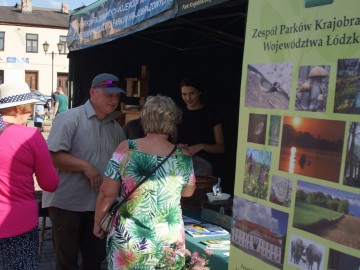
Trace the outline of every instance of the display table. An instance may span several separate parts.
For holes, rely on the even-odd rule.
[[[206,246],[200,242],[208,239],[229,238],[230,240],[231,235],[220,236],[202,237],[193,237],[185,232],[186,248],[192,253],[196,251],[201,255],[205,255]],[[214,253],[211,255],[206,255],[209,261],[209,265],[210,269],[218,270],[223,270],[228,269],[228,261],[229,257],[223,253],[228,253],[229,255],[229,250],[210,250]],[[201,214],[201,210],[195,210],[183,209],[183,215],[197,220],[203,223],[211,223],[200,218]]]

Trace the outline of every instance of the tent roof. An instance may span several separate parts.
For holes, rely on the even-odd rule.
[[[243,36],[246,18],[246,10],[240,11],[239,6],[244,6],[244,1],[240,0],[233,0],[210,8],[175,18],[153,26],[145,31],[138,32],[132,35],[138,38],[142,39],[182,52],[193,51],[205,49],[217,48],[220,44],[223,45],[243,49],[243,45],[244,41]],[[185,37],[182,33],[181,39],[176,39],[177,32],[186,32]]]
[[[135,18],[128,20],[129,16],[133,15],[142,7],[138,6],[132,10],[123,11],[121,7],[130,2],[127,0],[116,3],[110,0],[100,0],[74,13],[70,16],[70,25],[68,39],[68,44],[70,51],[74,51],[84,49],[106,43],[125,36],[134,35],[142,39],[154,42],[178,50],[199,49],[205,46],[209,46],[209,39],[216,42],[221,42],[230,46],[238,46],[242,47],[243,39],[238,37],[243,36],[244,27],[238,28],[239,22],[245,27],[245,21],[247,0],[230,0],[202,1],[203,5],[199,5],[194,8],[183,8],[200,1],[192,0],[182,0],[178,2],[170,0],[168,5],[160,8],[151,13],[146,13],[142,19]],[[189,46],[182,46],[176,38],[172,40],[169,37],[168,33],[175,32],[185,29],[193,34],[197,41]],[[159,0],[148,0],[147,5],[155,2]],[[114,22],[124,20],[124,23],[116,25]],[[200,37],[206,44],[196,37]],[[240,13],[238,6],[242,7]]]

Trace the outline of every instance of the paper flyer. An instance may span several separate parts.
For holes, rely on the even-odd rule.
[[[360,15],[360,0],[257,0],[249,1],[242,73],[238,141],[229,269],[233,270],[294,269],[348,269],[360,269]]]

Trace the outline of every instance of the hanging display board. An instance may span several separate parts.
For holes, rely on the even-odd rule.
[[[261,270],[268,269],[360,269],[360,47],[360,2],[356,0],[257,0],[249,2],[242,76],[238,142],[231,242],[229,269]]]

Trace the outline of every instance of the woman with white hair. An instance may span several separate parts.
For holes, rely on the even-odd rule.
[[[33,110],[33,106],[38,100],[32,99],[30,90],[26,82],[11,82],[0,85],[0,159],[1,163],[0,170],[0,269],[34,270],[38,269],[38,204],[35,198],[34,173],[41,189],[48,191],[54,191],[58,185],[58,176],[52,163],[45,139],[38,129],[26,126],[27,121]]]
[[[123,197],[131,196],[117,209],[114,223],[112,224],[107,237],[107,257],[109,269],[154,269],[161,266],[161,259],[165,256],[164,250],[170,247],[185,248],[185,240],[180,198],[190,196],[194,193],[196,180],[194,174],[191,156],[183,151],[168,140],[169,136],[175,132],[181,116],[181,111],[170,97],[160,96],[152,96],[147,98],[141,113],[141,121],[146,135],[142,138],[121,142],[108,164],[98,197],[94,221],[94,234],[101,239],[106,235],[100,226],[100,222],[120,191]],[[184,257],[180,254],[175,257],[178,264],[184,266]],[[138,185],[147,176],[151,176],[139,186]]]

